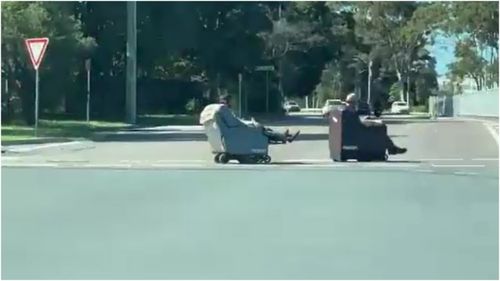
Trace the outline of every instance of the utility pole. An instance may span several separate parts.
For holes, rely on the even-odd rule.
[[[127,59],[126,94],[126,118],[128,123],[132,124],[136,124],[137,104],[137,98],[136,94],[137,86],[137,58],[136,54],[137,42],[137,31],[136,24],[137,8],[137,4],[135,1],[127,2],[127,46],[126,55]]]
[[[372,61],[370,58],[368,66],[368,87],[367,91],[368,93],[367,102],[370,106],[371,98],[371,88],[372,70]]]
[[[86,121],[89,122],[90,120],[90,78],[91,64],[91,60],[89,59],[88,58],[85,62],[85,66],[87,73],[87,91],[86,110]]]
[[[239,116],[241,119],[242,115],[242,75],[240,72],[238,75],[238,91],[239,95],[238,102]]]

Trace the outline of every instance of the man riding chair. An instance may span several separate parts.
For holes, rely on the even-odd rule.
[[[361,124],[360,128],[365,130],[371,127],[381,127],[386,128],[386,125],[379,120],[374,120],[366,119],[360,120],[359,116],[357,112],[357,105],[358,101],[357,97],[353,92],[347,96],[345,101],[347,105],[346,108],[346,114],[353,118],[353,119],[358,120]],[[396,146],[390,137],[385,133],[383,137],[383,144],[387,150],[388,153],[392,155],[406,153],[407,149]]]

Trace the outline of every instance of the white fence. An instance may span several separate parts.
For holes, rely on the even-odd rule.
[[[471,116],[494,117],[499,117],[499,90],[497,87],[496,89],[492,89],[480,91],[468,91],[464,94],[452,96],[445,96],[429,97],[429,113],[434,116]]]

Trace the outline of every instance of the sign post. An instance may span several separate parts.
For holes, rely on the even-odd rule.
[[[91,65],[91,61],[92,60],[88,59],[85,62],[85,66],[87,73],[87,93],[86,112],[86,121],[89,122],[90,120],[90,77]]]
[[[39,105],[39,72],[38,70],[45,53],[49,40],[48,38],[32,38],[24,40],[33,66],[35,70],[35,79],[36,83],[35,88],[35,136],[37,136],[38,127]]]
[[[267,65],[263,66],[258,66],[256,67],[256,71],[265,71],[266,73],[266,113],[270,112],[269,111],[269,73],[270,71],[274,71],[274,66],[272,65]]]

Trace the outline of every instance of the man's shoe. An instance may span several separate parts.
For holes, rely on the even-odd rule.
[[[300,134],[300,130],[298,131],[292,136],[290,136],[290,138],[288,140],[290,143],[294,141],[298,136]]]
[[[406,148],[402,148],[395,146],[389,149],[388,150],[389,154],[393,155],[398,154],[403,154],[407,152],[407,149]]]

